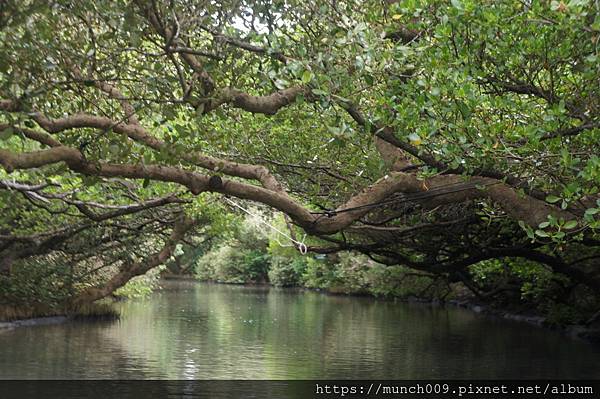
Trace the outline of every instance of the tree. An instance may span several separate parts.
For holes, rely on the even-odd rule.
[[[597,154],[600,122],[598,43],[600,35],[600,15],[594,1],[547,2],[401,1],[338,2],[262,1],[208,2],[184,1],[8,2],[1,11],[0,100],[3,146],[0,150],[0,164],[22,184],[40,184],[45,178],[57,177],[98,189],[97,199],[110,178],[143,181],[141,192],[156,184],[164,192],[186,187],[185,197],[204,201],[214,193],[259,202],[285,213],[292,223],[323,242],[309,249],[323,253],[348,249],[358,250],[385,264],[399,264],[473,284],[467,268],[488,259],[524,258],[546,266],[597,293],[600,289],[598,228],[600,161]]]

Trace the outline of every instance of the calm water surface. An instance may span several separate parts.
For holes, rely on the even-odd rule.
[[[88,323],[78,322],[0,331],[0,379],[368,379],[412,379],[581,378],[600,379],[600,348],[521,323],[488,318],[457,308],[437,308],[354,297],[328,296],[320,293],[182,282],[170,283],[150,298],[120,304],[122,315],[121,321]]]

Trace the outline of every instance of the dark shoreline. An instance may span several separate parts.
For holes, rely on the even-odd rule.
[[[0,331],[3,329],[13,329],[18,327],[33,326],[41,325],[62,324],[72,319],[66,316],[48,316],[46,317],[40,317],[25,319],[10,321],[0,321]]]

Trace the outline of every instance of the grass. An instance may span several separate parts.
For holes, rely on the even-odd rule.
[[[0,322],[7,322],[35,318],[58,316],[65,316],[77,320],[112,320],[119,319],[120,313],[109,303],[94,303],[77,306],[76,308],[65,309],[63,308],[54,308],[48,305],[39,304],[19,306],[9,305],[0,305]]]
[[[120,313],[109,303],[92,303],[78,306],[76,309],[70,311],[67,315],[72,318],[76,320],[116,320],[120,318]]]

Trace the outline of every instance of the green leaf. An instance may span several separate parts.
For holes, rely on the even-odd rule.
[[[595,19],[593,23],[592,23],[590,27],[594,30],[599,31],[600,31],[600,14],[598,14]]]
[[[177,257],[182,255],[184,254],[183,247],[181,244],[177,244],[173,253],[173,256]]]
[[[575,220],[568,220],[562,227],[565,229],[571,229],[575,228],[578,224],[579,223]]]
[[[535,238],[533,229],[529,226],[524,223],[524,221],[520,220],[519,219],[518,224],[525,232],[530,239],[534,239]]]
[[[585,213],[586,216],[592,216],[600,212],[600,208],[590,208],[586,210]]]
[[[282,90],[288,87],[289,87],[289,83],[287,80],[283,79],[276,79],[274,83],[275,83],[275,85],[278,89]]]
[[[549,226],[550,224],[551,223],[547,221],[545,222],[540,223],[538,227],[541,229],[543,229]]]
[[[451,2],[452,6],[460,10],[463,10],[464,8],[462,1],[458,0],[451,0]]]
[[[458,101],[457,104],[459,110],[464,120],[466,120],[470,119],[471,115],[471,110],[469,107],[466,103],[462,101]]]
[[[305,70],[302,75],[301,78],[301,79],[304,84],[308,84],[312,79],[314,75],[309,70]]]
[[[542,230],[539,230],[539,229],[535,231],[535,234],[541,237],[548,237],[549,235],[549,234]]]
[[[555,203],[561,200],[562,199],[554,195],[549,195],[546,197],[546,201],[550,203]]]

